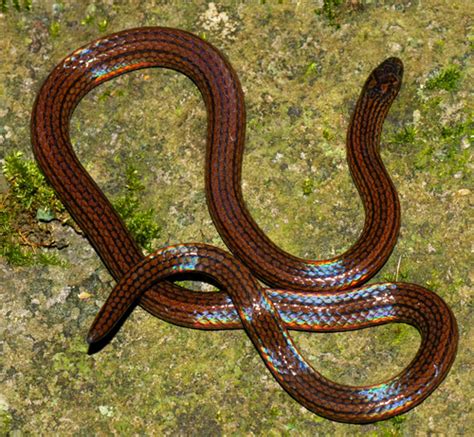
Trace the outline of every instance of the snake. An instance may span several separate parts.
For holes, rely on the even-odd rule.
[[[418,285],[399,283],[363,284],[375,275],[385,263],[395,246],[400,226],[400,209],[397,192],[380,158],[380,141],[383,123],[401,85],[404,64],[397,58],[388,58],[372,71],[363,88],[349,123],[346,145],[349,168],[363,203],[365,214],[364,227],[357,241],[343,254],[328,260],[304,260],[285,252],[270,240],[253,219],[244,201],[241,186],[241,177],[245,138],[245,109],[244,96],[238,77],[227,59],[211,44],[184,30],[161,27],[143,27],[123,31],[100,38],[74,51],[57,65],[43,83],[34,104],[31,120],[31,137],[35,157],[46,178],[92,245],[117,283],[93,322],[87,338],[91,347],[110,340],[137,304],[153,315],[175,324],[200,329],[244,329],[275,379],[292,397],[314,413],[335,421],[354,423],[367,423],[385,419],[407,411],[422,402],[445,378],[455,358],[458,336],[456,320],[448,305],[436,294]],[[196,84],[205,102],[207,113],[207,142],[205,158],[205,181],[207,205],[216,228],[232,254],[203,242],[167,246],[145,257],[108,199],[77,158],[70,141],[69,122],[74,110],[83,97],[98,85],[128,72],[149,67],[168,68],[184,74]],[[420,332],[421,342],[418,352],[410,364],[396,376],[380,384],[359,387],[342,385],[328,379],[314,369],[302,355],[289,334],[290,330],[330,332],[366,328],[387,323],[408,323]],[[174,283],[180,277],[204,280],[217,285],[220,290],[214,293],[199,293]]]

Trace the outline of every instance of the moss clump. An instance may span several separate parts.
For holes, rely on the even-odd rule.
[[[314,191],[314,180],[309,178],[306,178],[303,183],[302,185],[303,195],[308,196]]]
[[[445,68],[440,71],[435,75],[428,79],[426,83],[426,89],[431,90],[438,90],[455,91],[458,87],[461,77],[461,69],[457,66],[453,65]]]
[[[473,133],[473,121],[469,120],[457,123],[453,123],[443,126],[438,119],[438,123],[434,123],[431,129],[423,133],[421,137],[421,147],[415,158],[414,164],[415,168],[420,169],[428,168],[444,181],[448,182],[451,177],[460,172],[466,172],[468,169],[467,165],[470,158],[470,153],[468,148],[462,148],[463,141],[469,141]]]
[[[55,219],[66,221],[68,217],[64,207],[34,161],[25,159],[21,152],[14,152],[6,157],[2,169],[5,178],[8,184],[8,191],[0,196],[0,256],[4,256],[11,265],[26,265],[37,264],[56,265],[61,264],[60,259],[54,254],[43,251],[39,249],[57,247],[56,242],[51,238],[50,231],[46,229],[44,222],[49,222]],[[139,245],[150,252],[153,239],[158,237],[160,228],[153,220],[155,211],[151,208],[144,210],[140,208],[140,198],[144,187],[140,180],[138,173],[133,167],[129,167],[126,172],[126,193],[114,202],[115,207]]]
[[[131,164],[126,171],[126,193],[122,196],[118,198],[113,202],[114,206],[127,226],[128,229],[140,246],[148,251],[152,251],[152,242],[159,236],[160,228],[154,221],[155,212],[153,208],[144,209],[140,209],[140,197],[145,188],[141,181],[137,171]]]
[[[10,186],[10,194],[18,204],[28,210],[49,209],[59,212],[63,212],[64,208],[52,189],[47,183],[43,175],[34,161],[25,159],[21,152],[14,152],[6,157],[3,167],[3,173]]]
[[[324,0],[323,5],[320,9],[316,10],[316,14],[324,16],[328,21],[330,25],[338,29],[340,26],[337,22],[338,9],[342,5],[343,1],[341,0]]]
[[[66,218],[64,208],[52,189],[50,188],[35,162],[24,158],[22,152],[14,152],[6,157],[2,168],[3,174],[9,186],[8,191],[0,196],[0,256],[4,256],[11,265],[29,265],[33,264],[56,265],[63,264],[56,255],[42,251],[41,248],[55,247],[56,242],[50,238],[50,232],[42,227],[40,221],[50,221],[58,217]]]
[[[85,9],[86,15],[80,22],[82,26],[89,26],[96,25],[98,30],[103,33],[107,31],[109,23],[108,17],[104,17],[104,12],[103,8],[99,7],[92,3]]]
[[[461,109],[456,113],[455,117],[447,115],[446,108],[452,107],[457,97],[455,93],[435,93],[440,90],[456,92],[463,74],[459,66],[450,66],[429,77],[424,86],[418,89],[416,95],[416,116],[414,120],[400,130],[392,134],[390,143],[403,147],[414,145],[413,168],[422,171],[433,176],[432,185],[434,191],[446,190],[458,180],[462,178],[468,180],[471,176],[471,170],[469,166],[470,154],[470,145],[474,136],[474,124],[472,116],[467,109]]]
[[[409,125],[404,127],[399,131],[393,134],[392,138],[390,140],[390,144],[401,145],[409,145],[414,144],[417,136],[417,132],[414,126]]]
[[[98,22],[98,28],[100,32],[105,32],[107,29],[108,25],[108,21],[107,19],[103,19]]]
[[[23,0],[21,3],[20,0],[1,0],[0,5],[0,10],[2,13],[6,13],[11,8],[12,8],[18,12],[21,12],[22,10],[31,11],[32,7],[32,0]]]
[[[306,79],[307,78],[314,77],[318,75],[318,66],[316,62],[312,62],[306,67],[304,75]]]
[[[9,411],[1,410],[0,408],[0,435],[4,435],[6,436],[10,434],[11,430],[12,423],[13,421],[11,415],[7,412]]]
[[[375,426],[377,427],[377,431],[375,431],[373,435],[379,437],[379,436],[386,437],[396,437],[404,435],[405,433],[403,429],[403,425],[406,420],[406,415],[398,416],[383,422],[378,422]]]
[[[50,24],[49,29],[49,33],[52,38],[56,38],[59,36],[61,28],[59,22],[54,21]]]

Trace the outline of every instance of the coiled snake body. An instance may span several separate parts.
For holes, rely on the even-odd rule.
[[[359,238],[348,251],[330,260],[316,261],[299,259],[281,250],[262,232],[245,207],[241,190],[241,172],[245,132],[245,111],[243,94],[237,76],[225,58],[210,44],[185,31],[157,27],[132,29],[105,37],[76,50],[55,68],[42,86],[34,106],[31,125],[33,147],[38,163],[70,213],[82,229],[118,283],[95,319],[88,336],[89,343],[93,346],[110,339],[137,303],[152,314],[175,324],[202,329],[245,329],[270,371],[287,392],[312,412],[333,420],[356,423],[371,422],[388,418],[412,408],[428,396],[445,377],[454,359],[457,345],[457,328],[454,316],[443,300],[429,290],[414,284],[392,283],[362,285],[382,267],[395,245],[400,224],[400,212],[397,194],[380,158],[379,145],[383,121],[401,85],[403,69],[400,59],[388,58],[372,72],[363,88],[352,117],[347,136],[348,163],[364,205],[366,222]],[[69,139],[69,121],[74,109],[84,95],[97,85],[127,72],[148,67],[162,67],[176,70],[188,76],[198,87],[205,101],[208,114],[208,134],[206,156],[206,193],[209,210],[220,235],[235,257],[218,248],[196,243],[170,246],[144,257],[108,200],[77,159]],[[423,338],[416,357],[399,375],[382,384],[360,387],[340,385],[323,377],[302,357],[287,330],[330,331],[352,330],[390,322],[403,322],[415,326]],[[219,285],[221,292],[199,293],[172,284],[173,277],[185,274],[195,279],[205,277]],[[263,289],[257,279],[276,289]]]

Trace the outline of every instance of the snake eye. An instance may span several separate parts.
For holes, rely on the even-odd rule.
[[[380,97],[384,96],[389,88],[389,84],[388,84],[384,82],[377,81],[375,77],[374,77],[370,79],[366,85],[367,95],[373,98]]]
[[[397,94],[397,92],[400,86],[400,81],[395,75],[391,74],[387,74],[382,77],[378,77],[375,75],[371,77],[367,84],[367,91],[369,96],[373,97],[386,98]]]

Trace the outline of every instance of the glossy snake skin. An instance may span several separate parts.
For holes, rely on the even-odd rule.
[[[365,224],[360,237],[348,251],[332,260],[306,261],[285,253],[269,240],[253,220],[245,206],[241,190],[241,171],[245,132],[245,112],[243,95],[237,76],[223,56],[208,43],[189,33],[180,30],[156,27],[132,29],[105,37],[75,51],[53,70],[39,92],[32,114],[32,139],[35,155],[46,176],[115,279],[117,284],[93,323],[87,339],[92,347],[109,340],[138,303],[152,314],[176,324],[203,329],[245,329],[270,371],[287,392],[308,409],[327,418],[344,422],[363,423],[385,419],[408,410],[426,398],[445,377],[454,359],[457,345],[457,326],[451,311],[437,295],[417,285],[396,283],[375,284],[359,287],[382,267],[395,245],[400,223],[400,213],[397,195],[380,158],[379,145],[383,121],[401,85],[403,69],[400,59],[389,58],[373,71],[366,82],[353,114],[347,136],[348,163],[365,208]],[[74,109],[84,95],[99,84],[127,72],[148,67],[170,68],[185,74],[197,85],[205,101],[208,114],[208,134],[206,156],[206,191],[209,210],[219,233],[235,257],[212,246],[195,243],[166,247],[147,257],[143,255],[108,200],[77,159],[69,139],[69,121]],[[364,328],[390,322],[403,322],[415,326],[423,337],[418,353],[410,365],[397,376],[384,383],[365,387],[344,386],[324,378],[303,358],[287,330],[334,331]],[[183,273],[194,279],[206,278],[220,287],[220,293],[199,293],[176,286],[170,280]],[[278,289],[262,289],[257,278]]]

